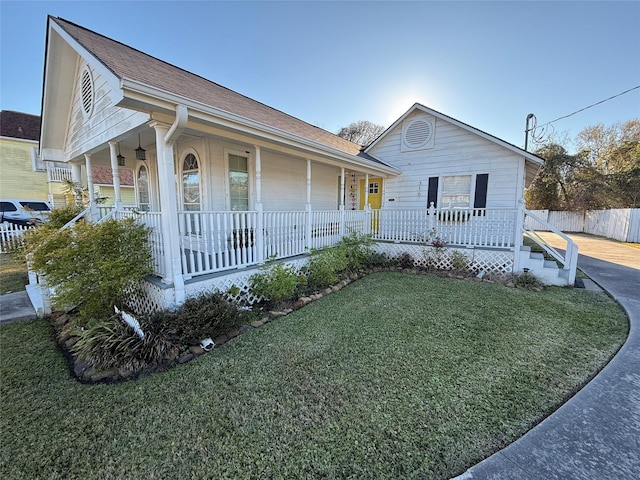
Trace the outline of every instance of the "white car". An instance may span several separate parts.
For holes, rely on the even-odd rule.
[[[0,222],[7,222],[19,225],[35,225],[48,221],[48,215],[51,210],[51,206],[49,202],[38,200],[0,199]]]

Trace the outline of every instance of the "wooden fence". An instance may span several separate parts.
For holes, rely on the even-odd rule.
[[[640,243],[640,209],[609,209],[580,212],[537,210],[531,212],[563,232],[584,233],[603,236],[621,241],[635,243]],[[547,230],[544,225],[529,218],[526,226],[531,229],[543,231]]]

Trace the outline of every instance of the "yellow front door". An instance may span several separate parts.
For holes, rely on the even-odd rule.
[[[368,190],[368,197],[367,201],[372,209],[380,209],[382,201],[382,178],[370,178],[367,186]],[[361,178],[360,183],[360,210],[364,209],[365,203],[365,197],[366,193],[365,188],[365,180]]]

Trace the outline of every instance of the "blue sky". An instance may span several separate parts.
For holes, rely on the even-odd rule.
[[[640,85],[640,1],[612,2],[535,1],[487,2],[370,2],[294,1],[290,2],[136,1],[33,2],[0,0],[0,109],[40,114],[40,109],[47,14],[59,16],[204,77],[331,132],[354,121],[365,120],[388,126],[416,101],[522,147],[524,141],[525,117],[534,112],[540,125]],[[640,117],[640,88],[553,124],[554,131],[575,137],[584,127],[600,123],[607,125]]]

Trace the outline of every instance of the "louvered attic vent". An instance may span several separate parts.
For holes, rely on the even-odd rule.
[[[92,112],[94,102],[93,81],[90,71],[85,67],[82,72],[81,77],[81,95],[82,107],[83,111],[86,116],[90,116]]]
[[[404,125],[403,132],[403,151],[431,148],[433,145],[433,124],[430,120],[423,118],[417,118]]]

